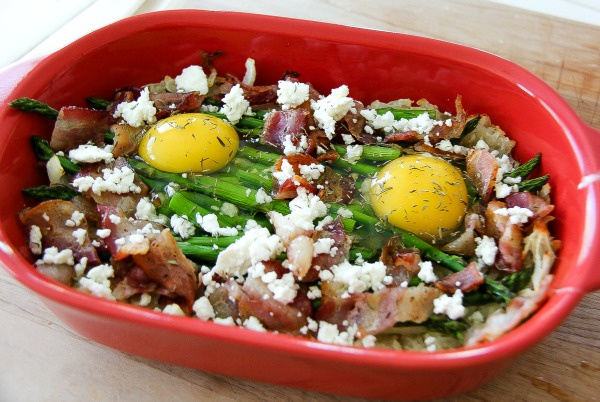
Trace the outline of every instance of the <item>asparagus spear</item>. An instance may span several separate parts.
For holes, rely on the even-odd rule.
[[[363,145],[361,159],[375,161],[380,162],[384,162],[392,160],[398,158],[402,153],[401,149],[394,147],[388,147],[372,145]],[[334,145],[334,148],[338,153],[342,157],[346,155],[347,151],[347,147],[342,146],[338,145]]]
[[[539,177],[523,181],[518,184],[519,191],[524,191],[535,192],[539,190],[544,185],[548,182],[550,175],[545,175]]]
[[[386,108],[376,109],[376,113],[380,115],[386,114],[388,111],[392,113],[395,120],[406,119],[411,119],[416,117],[424,113],[428,113],[430,118],[435,119],[436,115],[435,110],[414,108],[410,109],[397,109],[388,107]]]
[[[51,200],[55,199],[70,200],[74,197],[80,194],[80,193],[73,189],[64,185],[58,184],[56,185],[46,185],[26,188],[22,190],[23,194],[34,198],[40,200]]]
[[[26,97],[16,99],[9,103],[9,106],[23,111],[32,112],[36,113],[46,118],[51,120],[55,120],[58,116],[58,111],[45,103]]]
[[[108,106],[109,106],[111,102],[110,101],[95,97],[87,97],[86,100],[90,107],[100,110],[106,110]]]
[[[31,143],[35,154],[38,159],[43,161],[47,161],[55,155],[55,153],[50,147],[49,143],[44,139],[38,136],[31,136]],[[68,172],[73,174],[79,172],[80,168],[79,166],[66,157],[57,154],[57,156],[63,168]]]
[[[533,158],[521,165],[516,168],[511,172],[507,174],[507,177],[515,178],[520,177],[524,179],[532,172],[537,168],[541,161],[541,153],[537,153],[537,155]]]

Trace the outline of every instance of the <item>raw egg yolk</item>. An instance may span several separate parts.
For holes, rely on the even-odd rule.
[[[458,169],[442,159],[430,156],[420,155],[407,155],[394,160],[383,167],[371,184],[370,193],[370,199],[375,213],[383,220],[397,227],[409,231],[426,240],[434,241],[443,237],[456,228],[463,219],[467,209],[468,197],[465,183]]]
[[[200,113],[189,113],[171,116],[161,120],[151,127],[142,139],[138,149],[138,155],[150,165],[164,171],[176,173],[190,172],[199,173],[209,173],[217,171],[224,167],[235,155],[239,146],[239,137],[234,128],[228,123],[216,117]]]

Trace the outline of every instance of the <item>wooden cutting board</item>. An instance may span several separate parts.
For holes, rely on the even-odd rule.
[[[0,269],[0,401],[41,400],[187,400],[340,401],[348,399],[225,377],[160,363],[118,352],[86,340],[59,321],[33,294]],[[519,64],[536,74],[557,90],[588,124],[600,129],[600,25],[588,25],[520,10],[486,1],[465,0],[450,2],[435,0],[424,1],[296,0],[276,1],[208,0],[201,2],[172,1],[171,6],[253,12],[324,21],[413,34],[451,41],[489,51]],[[568,319],[547,339],[526,353],[505,373],[486,385],[465,395],[448,400],[533,401],[595,400],[600,398],[600,293],[596,292],[586,296]],[[149,0],[141,10],[151,12],[154,2]]]

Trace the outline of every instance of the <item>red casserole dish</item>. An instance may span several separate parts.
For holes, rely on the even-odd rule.
[[[83,335],[98,342],[129,353],[202,370],[317,391],[362,397],[415,399],[436,398],[457,394],[478,387],[503,371],[519,355],[546,336],[565,319],[585,293],[600,288],[600,249],[596,246],[600,237],[600,132],[585,125],[555,91],[521,67],[491,54],[449,43],[412,36],[267,16],[186,10],[146,14],[124,20],[92,33],[42,60],[3,71],[0,118],[0,182],[4,191],[0,201],[0,262],[16,279],[38,294],[55,314]],[[543,171],[550,174],[557,214],[552,233],[562,242],[549,300],[530,320],[498,340],[473,348],[430,353],[358,348],[325,344],[285,335],[255,332],[182,317],[177,317],[92,297],[47,279],[35,270],[25,242],[26,236],[15,215],[26,205],[19,189],[44,182],[29,151],[29,135],[50,132],[52,123],[8,108],[6,101],[25,96],[39,99],[53,106],[84,105],[86,96],[109,97],[114,88],[160,81],[165,74],[176,75],[185,67],[198,62],[198,50],[222,50],[226,54],[217,60],[216,69],[242,76],[247,56],[257,60],[258,84],[274,82],[287,70],[295,70],[323,92],[346,83],[353,97],[369,102],[375,99],[388,100],[399,97],[424,98],[446,110],[453,110],[454,96],[462,93],[464,106],[469,113],[486,113],[518,143],[515,156],[524,161],[539,151],[544,154]]]

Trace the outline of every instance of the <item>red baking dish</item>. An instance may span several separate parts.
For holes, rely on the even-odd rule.
[[[90,34],[39,62],[23,64],[4,71],[0,120],[0,182],[3,190],[0,200],[0,262],[16,279],[38,294],[55,314],[87,338],[126,352],[197,369],[322,392],[372,398],[419,399],[449,396],[478,387],[503,371],[520,354],[544,338],[565,319],[585,293],[600,288],[600,209],[600,132],[585,125],[559,95],[538,78],[513,63],[484,52],[449,43],[412,36],[268,16],[184,10],[146,14],[126,19]],[[32,266],[23,231],[15,215],[26,205],[19,189],[43,182],[28,143],[30,134],[50,134],[51,122],[9,109],[6,101],[27,95],[55,106],[85,104],[85,96],[109,97],[115,88],[160,81],[165,74],[175,76],[185,67],[198,62],[198,50],[225,51],[216,64],[218,70],[242,76],[246,57],[256,59],[259,83],[274,83],[286,70],[296,70],[322,92],[346,83],[353,98],[365,101],[395,99],[399,97],[424,98],[452,112],[454,99],[460,93],[468,113],[486,113],[518,142],[516,157],[524,161],[539,151],[543,153],[542,170],[551,175],[557,218],[551,229],[562,244],[549,300],[530,320],[498,340],[475,348],[429,353],[356,348],[319,343],[290,336],[256,332],[183,317],[177,317],[92,297],[44,278]]]

